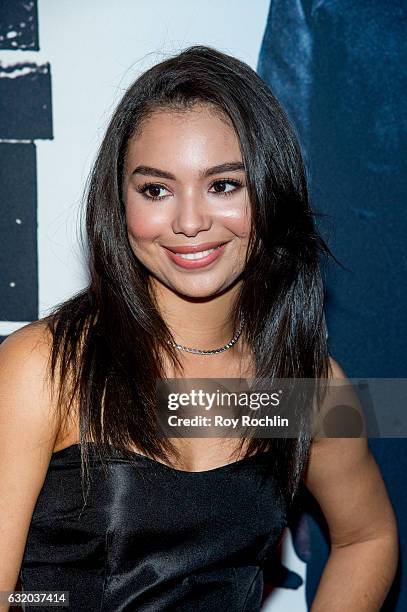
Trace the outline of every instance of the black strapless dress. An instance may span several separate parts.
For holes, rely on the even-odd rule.
[[[69,591],[70,612],[159,612],[163,611],[190,612],[257,612],[261,606],[263,587],[263,565],[272,554],[286,527],[287,507],[275,476],[270,453],[263,453],[203,472],[190,472],[178,470],[135,452],[138,469],[113,447],[106,475],[91,445],[91,484],[85,505],[80,480],[80,446],[76,444],[54,453],[32,517],[19,578],[25,591]],[[29,607],[30,610],[64,610],[60,607]]]

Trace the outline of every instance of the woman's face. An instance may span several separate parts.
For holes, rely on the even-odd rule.
[[[157,111],[144,122],[140,133],[129,141],[124,172],[123,189],[128,237],[134,254],[151,273],[153,284],[158,282],[183,295],[190,297],[209,297],[226,289],[237,279],[244,267],[250,228],[250,211],[245,176],[238,138],[233,128],[204,106],[197,106],[192,109],[180,112],[165,110]],[[197,247],[198,253],[185,259],[178,253],[184,248]],[[201,253],[220,243],[225,245],[209,253]]]

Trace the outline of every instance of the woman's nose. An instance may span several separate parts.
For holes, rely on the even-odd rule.
[[[195,236],[199,231],[207,230],[211,227],[212,221],[208,204],[202,196],[194,192],[195,193],[185,194],[178,198],[174,212],[174,217],[172,221],[172,228],[175,233],[182,233],[189,236]]]

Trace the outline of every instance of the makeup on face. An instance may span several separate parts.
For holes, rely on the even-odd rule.
[[[188,246],[181,246],[169,248],[168,247],[164,247],[170,259],[177,265],[189,270],[198,269],[209,265],[219,258],[226,248],[227,242],[224,242],[213,246],[209,243],[198,245],[194,247]]]
[[[151,272],[153,277],[179,293],[197,297],[223,290],[237,278],[244,265],[250,227],[250,208],[247,195],[245,170],[236,133],[231,126],[205,108],[187,110],[181,114],[168,111],[155,112],[145,123],[134,139],[129,142],[125,167],[125,178],[123,188],[128,236],[133,253]]]

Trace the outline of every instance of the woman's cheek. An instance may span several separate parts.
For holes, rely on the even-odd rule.
[[[250,215],[250,210],[243,206],[239,206],[235,207],[231,207],[227,210],[223,212],[222,218],[218,220],[235,235],[241,238],[245,237],[249,234],[251,222]]]
[[[129,206],[126,211],[126,223],[129,236],[134,241],[140,242],[147,241],[151,241],[159,237],[165,225],[165,221],[161,213],[143,209]]]

